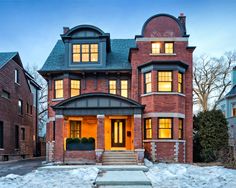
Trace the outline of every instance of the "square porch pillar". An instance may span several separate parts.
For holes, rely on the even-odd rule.
[[[102,155],[104,151],[105,147],[104,136],[104,120],[105,116],[103,115],[97,115],[97,137],[96,144],[97,142],[96,147],[96,161],[97,163],[101,163],[102,161]]]
[[[142,141],[142,123],[141,114],[134,114],[134,139],[133,141],[134,145],[134,149],[137,155],[138,164],[139,163],[143,163],[144,157],[144,151]]]
[[[55,162],[63,163],[64,159],[64,139],[63,141],[64,137],[64,119],[63,115],[56,115],[55,133],[55,147],[54,145],[55,150],[54,159],[55,157]]]

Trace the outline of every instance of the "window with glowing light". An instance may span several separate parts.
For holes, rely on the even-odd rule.
[[[172,72],[170,71],[159,71],[158,74],[158,91],[165,92],[171,92],[172,90]]]
[[[145,73],[144,76],[144,93],[147,93],[152,92],[152,83],[151,78],[152,80],[151,76],[151,72],[147,72],[149,73]]]
[[[54,84],[55,82],[55,88],[54,92],[55,94],[55,98],[63,98],[63,80],[55,80]]]
[[[152,45],[152,54],[157,54],[161,53],[161,43],[159,42],[153,42]]]
[[[172,42],[166,42],[165,45],[165,53],[168,54],[173,54],[174,52],[174,43]]]
[[[152,139],[152,128],[151,121],[152,123],[151,118],[146,118],[148,119],[144,119],[144,127],[145,125],[144,130],[144,139]]]
[[[80,95],[80,80],[71,80],[71,97],[75,96]]]
[[[73,44],[72,47],[72,57],[73,63],[77,63],[84,62],[82,63],[91,62],[98,62],[98,44]]]
[[[81,121],[70,121],[70,138],[81,138]]]
[[[128,97],[128,80],[121,80],[121,96],[126,97]]]
[[[179,93],[183,93],[183,74],[182,73],[178,73],[178,91]]]
[[[158,138],[163,139],[171,139],[173,134],[172,123],[172,118],[159,118],[159,125],[158,134]]]
[[[116,84],[116,80],[109,80],[109,93],[114,94],[116,94],[116,87],[117,89]]]

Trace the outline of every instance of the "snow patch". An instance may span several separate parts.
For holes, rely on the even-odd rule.
[[[63,170],[59,169],[51,170],[37,170],[27,174],[23,176],[16,175],[14,174],[10,174],[4,177],[0,178],[0,187],[3,188],[17,188],[21,187],[28,188],[52,188],[57,187],[59,188],[68,187],[72,188],[77,187],[90,188],[95,180],[97,176],[99,170],[97,168],[93,167],[88,167],[86,168],[81,168],[69,170]]]
[[[207,188],[211,187],[218,188],[229,188],[236,187],[236,170],[227,169],[223,167],[218,166],[208,167],[202,167],[186,164],[172,164],[158,163],[160,164],[155,164],[150,168],[148,172],[146,172],[147,177],[151,180],[153,187],[164,188],[170,188],[168,187],[177,188]]]

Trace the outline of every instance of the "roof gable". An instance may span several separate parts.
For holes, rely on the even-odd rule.
[[[0,52],[0,69],[11,60],[13,59],[15,61],[22,67],[22,65],[18,52]]]

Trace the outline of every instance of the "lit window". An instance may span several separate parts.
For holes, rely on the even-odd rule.
[[[152,44],[152,52],[153,54],[157,54],[161,53],[161,43],[157,42],[153,43]]]
[[[170,139],[172,138],[172,119],[170,118],[160,118],[159,121],[159,138]]]
[[[92,44],[90,45],[91,53],[91,62],[97,62],[98,60],[98,44]]]
[[[116,94],[116,80],[109,80],[109,93],[114,94]]]
[[[10,99],[10,93],[4,90],[3,90],[1,95],[3,98]]]
[[[128,80],[121,80],[121,96],[126,97],[128,97]]]
[[[82,44],[82,62],[89,62],[89,44]]]
[[[179,130],[178,135],[179,139],[183,139],[183,119],[179,119]]]
[[[152,85],[151,76],[151,72],[147,73],[145,73],[144,78],[145,79],[144,82],[145,80],[144,87],[144,93],[148,93],[152,91]]]
[[[145,119],[145,123],[144,121],[145,125],[145,128],[144,139],[152,139],[152,131],[151,118]]]
[[[23,101],[19,99],[18,102],[18,113],[22,115],[23,113]]]
[[[55,98],[63,98],[63,80],[55,80]]]
[[[72,49],[72,58],[74,63],[83,62],[98,62],[98,44],[73,44]]]
[[[73,44],[73,62],[80,62],[80,45],[79,44],[75,44],[74,46]]]
[[[15,75],[15,83],[18,83],[19,85],[19,72],[16,68],[14,73]]]
[[[171,42],[166,42],[165,45],[165,53],[168,54],[173,54],[174,52],[174,44]]]
[[[80,94],[80,80],[71,80],[71,97],[76,96]]]
[[[178,74],[178,91],[179,93],[183,93],[183,74],[179,73]]]
[[[81,121],[70,121],[70,137],[73,138],[80,138],[81,136]]]
[[[158,72],[158,91],[164,91],[168,92],[172,91],[172,72]]]

